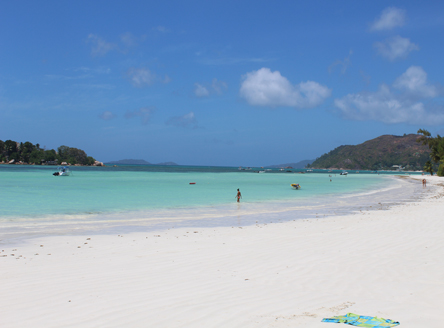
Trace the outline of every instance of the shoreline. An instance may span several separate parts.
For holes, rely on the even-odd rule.
[[[289,221],[343,215],[365,210],[387,209],[391,206],[402,203],[414,201],[426,196],[419,186],[406,176],[384,177],[385,182],[378,187],[340,194],[326,194],[308,198],[260,201],[171,208],[125,211],[70,214],[66,215],[62,214],[48,215],[33,218],[7,217],[0,220],[0,248],[10,244],[19,244],[27,239],[50,236],[96,234],[115,234],[142,231],[148,233],[155,230],[164,230],[177,228],[248,226],[257,224]]]
[[[329,327],[330,323],[321,322],[322,318],[351,312],[363,315],[376,316],[399,321],[402,328],[417,327],[438,328],[442,326],[444,287],[442,283],[444,266],[440,260],[444,254],[443,189],[444,180],[437,177],[427,177],[428,188],[433,185],[437,189],[417,201],[394,205],[387,210],[375,210],[323,218],[234,227],[179,228],[155,231],[110,235],[51,236],[31,239],[22,245],[2,248],[0,260],[4,280],[0,288],[1,327],[147,327]]]

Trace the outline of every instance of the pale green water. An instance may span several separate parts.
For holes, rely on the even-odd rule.
[[[330,179],[327,174],[262,174],[246,172],[178,172],[174,169],[169,172],[141,171],[128,170],[120,171],[109,169],[93,168],[88,170],[72,167],[73,175],[68,177],[55,177],[51,175],[54,168],[31,167],[23,168],[15,165],[13,170],[3,166],[0,170],[1,187],[0,194],[2,201],[1,217],[36,217],[51,214],[74,214],[152,209],[217,205],[234,202],[237,188],[243,193],[243,202],[259,202],[277,200],[310,198],[315,196],[340,193],[341,194],[377,188],[384,182],[375,175],[351,175],[344,177],[338,175]],[[290,187],[290,183],[299,183],[304,189],[297,191]],[[189,185],[193,181],[196,185]]]
[[[73,167],[72,177],[52,177],[53,167],[23,166],[2,166],[0,168],[0,228],[9,233],[27,232],[36,234],[54,231],[65,233],[79,229],[101,230],[118,226],[129,226],[162,225],[173,222],[192,220],[201,220],[202,225],[230,224],[233,218],[243,218],[245,222],[258,219],[266,221],[270,218],[281,220],[314,216],[316,212],[330,213],[343,211],[353,206],[364,205],[371,200],[380,200],[390,194],[390,188],[397,188],[397,196],[401,195],[400,182],[390,177],[373,174],[350,174],[344,177],[334,173],[322,174],[276,173],[252,173],[231,168],[126,166],[115,168],[109,167],[101,168]],[[235,198],[237,187],[242,193],[241,204],[236,204]],[[290,183],[299,183],[302,187],[301,191],[292,189]],[[388,188],[384,196],[373,191]]]

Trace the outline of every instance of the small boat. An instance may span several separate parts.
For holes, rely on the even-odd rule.
[[[292,187],[296,190],[302,189],[300,188],[302,187],[298,184],[291,184]]]
[[[193,185],[197,184],[195,183],[197,182],[191,182],[188,184]]]
[[[60,166],[62,167],[58,167],[56,172],[53,173],[54,176],[68,176],[72,173],[71,172],[68,166]]]
[[[349,173],[345,171],[344,171],[339,174],[341,175],[345,175],[345,176]]]

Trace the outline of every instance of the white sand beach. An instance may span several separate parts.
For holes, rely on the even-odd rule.
[[[442,328],[444,309],[444,178],[427,177],[428,186],[439,185],[438,190],[420,201],[343,216],[239,227],[201,228],[182,228],[150,233],[136,233],[116,235],[53,236],[27,240],[24,244],[0,248],[0,327],[10,328],[17,327],[108,327],[317,327],[321,328],[348,327],[342,324],[320,322],[322,318],[351,313],[392,319],[401,322],[400,328]]]

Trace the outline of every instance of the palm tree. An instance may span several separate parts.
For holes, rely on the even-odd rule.
[[[440,176],[444,175],[444,138],[439,135],[439,134],[435,137],[431,137],[431,134],[427,130],[419,129],[417,134],[423,134],[417,140],[417,141],[429,147],[431,151],[430,156],[431,160],[435,163],[439,163],[438,174]],[[429,160],[425,165],[424,170],[428,172],[432,170],[432,165]],[[426,167],[430,167],[430,169],[426,169]]]
[[[425,172],[429,172],[433,177],[433,166],[430,160],[426,162],[423,169],[424,169]]]

